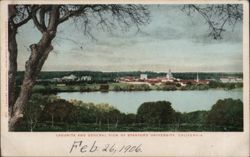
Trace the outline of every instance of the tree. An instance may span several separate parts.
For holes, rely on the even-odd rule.
[[[103,118],[104,119],[106,120],[108,127],[109,130],[109,125],[111,116],[117,112],[115,111],[113,114],[112,111],[116,110],[119,112],[116,108],[108,104],[104,104],[106,103],[102,104],[97,104],[96,107],[97,111],[96,109],[96,118],[98,119],[99,123],[99,129],[101,126]],[[117,122],[118,124],[118,119]]]
[[[208,111],[192,111],[194,112],[184,113],[183,114],[183,118],[185,123],[196,124],[205,124],[206,119],[208,114]]]
[[[113,121],[115,124],[115,128],[119,127],[118,126],[119,120],[121,115],[120,111],[116,109],[114,109],[110,110],[107,114],[109,119],[110,118],[112,123]]]
[[[125,115],[121,114],[123,119],[122,120],[124,124],[135,124],[136,122],[136,114],[132,113],[128,113],[130,114],[123,114]]]
[[[171,103],[167,101],[158,101],[156,102],[146,102],[141,105],[138,109],[137,111],[137,115],[139,119],[139,121],[144,122],[145,122],[148,124],[158,124],[159,126],[162,124],[166,124],[173,123],[174,121],[175,116],[174,114],[175,112],[171,105]]]
[[[28,102],[27,108],[26,106],[24,113],[24,116],[27,121],[28,126],[30,127],[30,131],[32,132],[36,126],[40,117],[45,106],[48,102],[48,98],[47,96],[43,96],[39,94],[34,94],[30,100]]]
[[[68,122],[72,123],[76,123],[78,126],[81,123],[91,123],[95,122],[96,115],[95,117],[96,107],[91,103],[85,103],[81,101],[75,100],[71,100],[70,103],[72,103],[74,107],[73,107],[72,111],[69,116]]]
[[[12,112],[13,108],[16,98],[16,83],[17,63],[17,59],[18,51],[16,37],[19,28],[28,22],[31,18],[29,7],[30,6],[22,5],[9,5],[8,12],[8,41],[9,61],[8,80],[8,89],[9,95],[8,93],[9,111],[9,117],[12,117]]]
[[[51,124],[53,128],[55,120],[62,122],[69,116],[73,109],[73,105],[69,102],[65,100],[61,99],[58,99],[50,103],[46,104],[45,108],[44,109],[44,113],[42,114],[47,114],[49,115],[51,119]]]
[[[42,67],[50,52],[53,50],[52,41],[56,36],[58,26],[73,17],[76,22],[82,22],[84,28],[83,28],[86,34],[91,35],[90,32],[90,21],[94,18],[102,28],[110,31],[116,26],[120,26],[128,28],[133,25],[137,26],[138,30],[140,25],[147,23],[149,19],[148,17],[149,13],[147,9],[142,5],[95,5],[28,5],[21,7],[11,6],[9,10],[11,12],[11,8],[16,8],[13,10],[22,10],[23,14],[14,18],[13,17],[9,18],[9,23],[13,22],[16,19],[25,15],[26,16],[33,21],[37,29],[41,32],[42,36],[39,42],[34,44],[30,45],[31,54],[25,65],[25,73],[21,88],[19,95],[16,100],[11,111],[9,123],[9,130],[15,130],[16,125],[19,120],[23,118],[23,112],[26,105],[31,94],[32,89],[36,81],[38,75],[42,68]],[[17,51],[15,43],[13,41],[14,45],[9,45],[10,52],[16,52],[15,54],[10,53],[11,63],[15,64]],[[14,29],[8,34],[11,35],[11,33],[16,34]],[[11,98],[14,96],[13,91],[10,92]],[[16,69],[15,67],[12,73],[16,74]],[[13,90],[15,85],[11,83]],[[16,80],[11,77],[10,81],[11,80]],[[10,73],[9,76],[12,76]]]
[[[241,100],[234,100],[230,98],[229,99],[219,100],[213,105],[211,111],[209,111],[207,118],[207,122],[208,124],[222,127],[227,128],[233,127],[237,127],[242,128],[243,126],[243,104]]]

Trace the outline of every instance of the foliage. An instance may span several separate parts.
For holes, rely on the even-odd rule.
[[[209,87],[212,88],[223,88],[228,90],[236,88],[242,88],[243,87],[243,83],[224,83],[217,81],[210,81],[209,83]]]
[[[166,101],[158,101],[156,102],[146,102],[144,103],[138,108],[137,113],[138,118],[140,122],[145,122],[149,124],[159,123],[160,126],[161,122],[163,124],[173,123],[174,117],[174,110],[171,106],[171,103]]]
[[[95,123],[101,125],[103,124],[101,123],[117,123],[119,120],[122,114],[121,115],[120,111],[115,108],[114,107],[107,104],[97,104],[95,105],[91,103],[85,103],[81,101],[73,100],[69,101],[74,105],[73,111],[70,113],[68,121],[71,123],[76,123],[77,125],[80,123]]]
[[[43,111],[43,115],[45,119],[49,117],[51,117],[52,123],[55,121],[59,121],[63,122],[69,115],[72,110],[73,106],[71,103],[63,99],[57,99],[47,104],[46,105]]]
[[[182,116],[182,122],[186,123],[199,124],[205,124],[208,113],[208,111],[193,111],[195,112],[183,113]]]
[[[24,119],[27,125],[29,126],[31,132],[35,128],[38,121],[41,115],[44,108],[48,101],[48,96],[44,96],[39,94],[33,94],[31,98],[28,102],[27,106],[24,111]]]
[[[171,103],[167,101],[147,102],[143,103],[138,109],[137,114],[130,113],[124,114],[114,107],[108,104],[101,104],[85,103],[81,101],[75,100],[66,101],[54,95],[49,95],[33,94],[25,111],[24,119],[20,124],[18,130],[27,131],[178,131],[242,131],[243,127],[243,104],[240,100],[226,99],[217,101],[210,111],[197,111],[186,113],[177,112],[171,107]]]
[[[123,116],[122,123],[127,124],[135,124],[136,122],[136,117],[137,119],[136,114],[130,113],[126,114],[123,114],[122,118]]]
[[[71,112],[67,121],[74,124],[85,123],[94,123],[95,121],[96,113],[95,115],[96,110],[94,104],[90,103],[84,103],[80,101],[74,100],[69,101],[72,103],[74,107],[73,106],[72,112]]]
[[[225,127],[225,129],[230,126],[242,127],[243,125],[243,104],[241,100],[234,100],[230,98],[229,99],[219,100],[217,101],[215,105],[213,105],[211,110],[208,115],[207,119],[207,123],[211,125],[217,125]]]

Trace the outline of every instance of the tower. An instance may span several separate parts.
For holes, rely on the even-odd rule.
[[[168,74],[167,72],[166,78],[169,80],[173,78],[173,76],[171,72],[171,69],[169,69]]]
[[[198,84],[199,80],[199,76],[197,71],[197,76],[196,81]]]

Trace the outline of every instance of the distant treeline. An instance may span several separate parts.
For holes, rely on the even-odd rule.
[[[114,79],[127,76],[138,77],[142,74],[147,74],[149,79],[150,78],[157,77],[162,77],[166,76],[166,73],[160,72],[159,73],[150,71],[142,71],[122,72],[110,72],[90,71],[52,71],[48,72],[41,72],[39,76],[38,75],[38,79],[44,79],[61,78],[72,74],[78,77],[85,76],[91,76],[92,78],[92,82],[97,83],[105,83],[114,82]],[[231,76],[236,77],[243,77],[243,73],[239,72],[240,73],[236,73],[216,72],[199,72],[199,78],[202,79],[213,79],[218,80],[220,79],[218,78]],[[172,73],[175,78],[184,79],[196,79],[197,76],[197,72],[174,72]],[[20,84],[23,78],[24,74],[24,72],[19,71],[17,74],[17,83]]]
[[[217,101],[212,107],[210,111],[197,111],[186,113],[177,112],[172,107],[171,103],[167,101],[147,102],[143,103],[138,109],[136,114],[130,113],[124,113],[109,104],[100,104],[86,103],[76,100],[67,101],[56,96],[52,95],[33,94],[25,110],[24,118],[19,124],[17,131],[243,131],[243,104],[241,100],[226,99]]]

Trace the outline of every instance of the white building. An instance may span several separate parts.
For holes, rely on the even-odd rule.
[[[141,74],[140,77],[141,80],[147,80],[147,74]]]
[[[83,76],[79,79],[82,81],[91,81],[92,79],[92,77],[90,76]]]
[[[78,78],[74,75],[72,74],[68,76],[64,76],[62,79],[62,80],[67,81],[72,81]]]
[[[243,79],[242,78],[232,77],[222,77],[224,78],[220,78],[220,81],[224,83],[242,83],[243,81]]]

